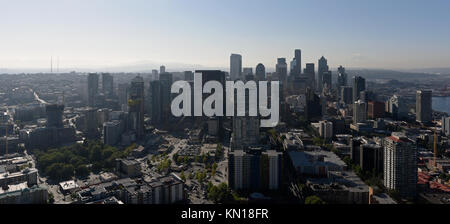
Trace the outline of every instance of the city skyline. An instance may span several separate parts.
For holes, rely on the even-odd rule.
[[[450,21],[446,12],[450,3],[445,1],[434,1],[432,5],[417,1],[387,1],[365,2],[349,0],[345,4],[335,1],[318,3],[311,1],[271,1],[217,2],[197,1],[193,3],[180,1],[126,1],[84,1],[56,1],[48,0],[39,2],[27,1],[4,2],[5,12],[0,15],[4,32],[0,40],[4,44],[1,49],[3,53],[0,57],[0,72],[17,71],[49,71],[52,57],[54,72],[58,68],[63,72],[82,69],[135,71],[142,69],[149,70],[163,64],[172,69],[183,70],[202,68],[229,68],[229,56],[233,53],[242,55],[242,67],[253,67],[262,62],[268,71],[273,71],[278,58],[286,58],[289,62],[294,56],[294,49],[302,49],[302,68],[307,63],[316,63],[322,55],[330,61],[330,67],[333,71],[340,65],[350,68],[407,69],[450,67],[450,32],[442,27],[448,27]]]

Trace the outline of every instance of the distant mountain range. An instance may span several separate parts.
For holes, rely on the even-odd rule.
[[[429,80],[446,78],[450,79],[450,68],[435,68],[413,69],[399,69],[395,70],[383,69],[348,68],[347,68],[347,72],[350,77],[357,75],[364,77],[369,80],[377,80],[381,79],[386,80],[412,81],[417,80]],[[209,67],[200,65],[177,63],[163,63],[151,61],[140,61],[127,65],[109,66],[98,66],[94,68],[61,68],[59,72],[64,73],[73,71],[82,72],[126,72],[149,73],[154,69],[159,70],[159,65],[165,65],[168,72],[180,72],[188,70],[193,71],[193,70],[210,69],[228,70],[228,68],[220,67]],[[50,71],[50,68],[20,69],[12,69],[0,68],[0,74],[29,73],[45,73]],[[271,71],[271,68],[266,68],[266,71]],[[333,71],[333,74],[337,74],[337,71]],[[333,79],[336,79],[336,75],[333,75]],[[56,72],[54,67],[54,72]]]
[[[427,80],[440,79],[444,78],[446,79],[450,78],[450,69],[448,73],[439,73],[425,72],[425,68],[423,72],[419,70],[415,71],[405,71],[399,70],[399,71],[380,69],[347,69],[347,72],[351,77],[357,75],[361,76],[369,80],[385,79],[390,80],[408,81],[421,80]]]

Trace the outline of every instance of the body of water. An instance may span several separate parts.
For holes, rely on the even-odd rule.
[[[433,101],[432,105],[434,110],[448,113],[449,115],[450,113],[450,96],[446,97],[433,97]]]

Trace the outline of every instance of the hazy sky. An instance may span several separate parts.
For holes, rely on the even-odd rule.
[[[286,57],[290,62],[297,47],[303,50],[303,67],[306,62],[316,62],[324,54],[332,69],[341,64],[347,67],[396,68],[450,67],[450,1],[442,0],[291,0],[157,0],[0,0],[0,68],[49,68],[51,56],[60,58],[60,68],[87,68],[143,64],[151,62],[169,64],[193,64],[211,67],[228,67],[230,53],[242,53],[244,67],[254,67],[260,62],[269,67],[274,67],[278,57]]]

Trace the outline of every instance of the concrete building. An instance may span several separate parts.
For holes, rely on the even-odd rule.
[[[315,150],[311,151],[289,151],[288,156],[290,160],[290,165],[297,175],[304,176],[326,177],[329,170],[330,171],[342,171],[346,169],[347,165],[335,154],[333,152],[321,150]]]
[[[116,162],[116,171],[118,172],[119,176],[132,177],[136,177],[141,175],[141,169],[140,164],[137,160],[131,159],[117,159]]]
[[[327,139],[331,139],[333,136],[333,123],[328,121],[320,121],[319,124],[319,134],[322,138]]]
[[[46,127],[56,127],[58,128],[63,127],[63,119],[64,105],[52,104],[48,104],[50,105],[46,105],[47,123]]]
[[[27,168],[22,171],[18,172],[11,173],[9,172],[0,173],[0,188],[5,187],[9,185],[14,185],[19,184],[25,182],[30,186],[35,185],[38,183],[38,170],[34,168]]]
[[[229,153],[228,170],[228,181],[231,189],[240,190],[254,190],[258,191],[275,190],[279,189],[280,185],[282,182],[283,166],[282,153],[271,150],[266,150],[259,147],[251,147],[245,150],[236,150]]]
[[[125,126],[123,122],[119,120],[114,120],[110,122],[106,122],[103,124],[103,128],[104,144],[112,146],[116,145],[120,140],[121,136],[125,130]]]
[[[361,123],[365,122],[367,119],[366,107],[366,103],[363,102],[359,100],[353,103],[353,122],[354,124]]]
[[[384,145],[384,184],[387,189],[398,191],[402,197],[416,197],[416,188],[418,176],[417,171],[417,149],[415,144],[411,141],[402,133],[395,132],[390,136],[385,138]]]
[[[385,113],[385,103],[377,101],[369,101],[368,104],[368,118],[372,119],[383,118]]]
[[[258,117],[245,116],[241,117],[235,115],[232,119],[233,125],[233,129],[231,141],[231,149],[233,150],[238,149],[242,149],[247,146],[250,146],[259,144],[260,136],[260,121]]]
[[[314,195],[316,195],[328,203],[335,204],[369,204],[369,186],[362,181],[354,172],[350,171],[329,171],[327,178],[316,179],[310,178],[307,180],[307,184],[313,192]]]
[[[8,185],[8,186],[0,188],[0,204],[46,204],[48,199],[48,193],[47,189],[41,186],[36,185],[29,187],[26,181],[21,183]]]

